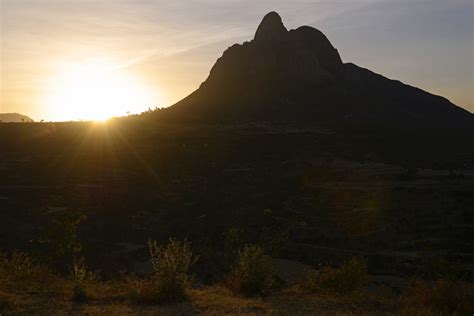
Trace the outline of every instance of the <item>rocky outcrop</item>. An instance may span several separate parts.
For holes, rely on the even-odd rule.
[[[282,21],[282,20],[278,13],[274,12],[270,12],[265,16],[260,24],[257,29],[254,39],[256,41],[284,41],[288,39],[288,32]]]
[[[326,70],[332,73],[337,73],[341,71],[343,63],[338,52],[322,32],[314,28],[307,26],[302,26],[295,30],[292,30],[289,35],[290,39],[294,42],[293,46],[304,48],[314,54],[322,67]]]
[[[323,82],[333,80],[342,68],[342,61],[337,51],[322,32],[310,27],[303,27],[288,32],[284,26],[279,15],[274,11],[265,16],[258,28],[254,40],[240,45],[236,44],[226,50],[213,67],[205,84],[228,85],[241,85],[247,83],[252,84],[256,83],[263,84],[280,80],[306,80]]]

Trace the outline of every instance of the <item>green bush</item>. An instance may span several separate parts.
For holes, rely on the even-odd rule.
[[[262,249],[259,246],[253,245],[251,246],[247,246],[238,253],[238,261],[231,272],[227,282],[230,288],[239,293],[250,296],[251,295],[263,295],[268,293],[273,284],[273,268],[271,258],[267,255],[265,255]]]
[[[353,257],[344,263],[338,268],[334,268],[327,266],[319,270],[311,270],[307,272],[306,278],[304,284],[305,288],[313,292],[320,292],[338,294],[343,295],[350,294],[367,285],[368,278],[367,263],[365,259],[357,257]]]
[[[190,245],[187,241],[181,242],[174,239],[170,239],[169,244],[164,247],[158,247],[156,241],[149,240],[148,244],[154,271],[150,279],[142,280],[134,280],[131,284],[131,292],[132,299],[139,302],[156,303],[161,303],[181,301],[186,298],[186,288],[191,281],[190,269],[197,259],[193,256]]]

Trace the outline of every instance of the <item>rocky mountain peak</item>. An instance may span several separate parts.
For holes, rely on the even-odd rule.
[[[265,16],[257,29],[254,39],[256,41],[262,41],[283,40],[287,39],[288,31],[284,25],[280,16],[277,12],[272,11]]]

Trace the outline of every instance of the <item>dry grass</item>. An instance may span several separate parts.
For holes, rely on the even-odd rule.
[[[307,288],[297,286],[273,291],[266,296],[248,297],[235,294],[234,290],[218,285],[201,288],[190,288],[188,284],[183,290],[188,301],[176,303],[160,301],[160,305],[155,305],[161,294],[153,278],[143,279],[132,276],[127,276],[106,282],[95,278],[83,278],[82,285],[88,301],[77,303],[70,298],[77,280],[57,276],[44,266],[38,265],[25,254],[18,253],[10,256],[2,255],[0,270],[0,313],[10,314],[77,314],[100,315],[192,315],[197,314],[216,315],[370,315],[450,315],[454,313],[458,315],[468,314],[474,310],[473,285],[458,281],[442,280],[436,282],[414,281],[405,295],[371,294],[364,290],[366,271],[365,261],[357,258],[350,260],[338,268],[332,268],[331,272],[323,277],[319,275],[312,284],[317,284],[316,291],[307,291]],[[244,269],[249,276],[254,276],[255,271],[269,272],[264,253],[256,248],[241,257],[247,264],[264,262],[265,269]],[[54,286],[41,291],[27,289],[39,287],[39,282],[53,282]],[[264,278],[265,282],[259,284],[267,285],[270,280]],[[138,294],[130,293],[134,287]],[[341,281],[344,276],[349,280]]]
[[[3,311],[13,311],[15,308],[15,303],[14,298],[10,295],[4,292],[0,291],[0,312]]]
[[[218,286],[214,286],[201,289],[190,290],[190,300],[198,312],[207,315],[312,315],[397,315],[398,307],[400,303],[397,299],[391,298],[381,298],[374,296],[354,296],[348,297],[324,296],[316,295],[302,291],[297,287],[282,290],[271,294],[265,297],[245,297],[236,295],[230,290],[224,287]]]
[[[154,304],[131,302],[124,290],[126,286],[125,281],[112,283],[99,282],[86,288],[88,295],[88,301],[80,304],[72,302],[68,295],[50,297],[40,296],[20,297],[13,306],[3,310],[23,314],[77,314],[100,315],[244,315],[386,315],[451,315],[451,313],[443,313],[429,306],[409,304],[403,299],[395,297],[381,297],[364,294],[347,296],[327,295],[320,295],[302,291],[297,287],[275,292],[265,297],[246,297],[237,295],[231,290],[225,287],[217,285],[198,289],[187,289],[188,300],[180,303]]]
[[[10,255],[0,254],[0,290],[8,293],[15,292],[30,292],[41,293],[56,292],[61,288],[63,280],[52,272],[49,268],[34,261],[28,254],[20,252],[15,252]]]
[[[211,315],[234,314],[232,315],[257,314],[267,313],[268,309],[268,304],[262,298],[256,298],[244,297],[237,295],[231,290],[226,287],[220,286],[213,286],[209,287],[206,287],[202,289],[194,289],[189,292],[190,300],[198,311],[205,314]]]
[[[470,284],[458,280],[440,279],[434,282],[429,282],[421,280],[414,280],[411,284],[407,294],[408,305],[413,306],[422,306],[438,312],[446,313],[467,314],[474,312],[474,286]]]

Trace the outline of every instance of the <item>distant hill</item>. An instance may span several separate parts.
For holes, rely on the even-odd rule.
[[[204,121],[251,121],[255,120],[274,121],[287,121],[316,123],[330,127],[352,126],[361,127],[380,126],[397,129],[443,128],[474,128],[474,115],[446,99],[380,75],[351,63],[343,63],[338,52],[322,32],[312,27],[304,26],[288,31],[277,13],[272,11],[264,17],[256,32],[254,39],[242,44],[236,44],[227,49],[214,65],[208,77],[195,92],[161,113],[163,117],[175,120],[192,119]]]
[[[29,117],[28,116],[17,113],[0,113],[0,122],[34,122],[32,121],[34,120]]]

